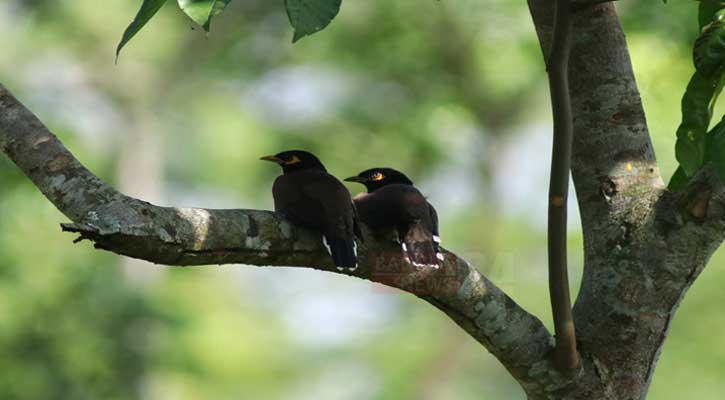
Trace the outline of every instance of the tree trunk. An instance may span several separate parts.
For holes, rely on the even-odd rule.
[[[572,171],[582,218],[585,248],[585,264],[582,284],[574,309],[579,349],[583,360],[582,369],[557,389],[534,387],[525,389],[530,398],[599,399],[645,399],[669,326],[679,302],[723,240],[723,188],[708,169],[682,194],[667,191],[660,176],[622,30],[612,3],[584,7],[575,12],[574,35],[570,66],[570,91],[574,115],[575,133]],[[550,44],[553,12],[552,1],[529,0],[530,10],[545,54]]]

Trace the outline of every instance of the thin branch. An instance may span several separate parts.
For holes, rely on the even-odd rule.
[[[85,168],[41,122],[0,84],[0,148],[34,183],[43,194],[74,223],[63,224],[63,229],[93,242],[97,248],[166,265],[195,265],[237,263],[264,266],[292,266],[337,272],[323,248],[318,235],[291,225],[275,212],[255,210],[220,210],[162,207],[123,195],[107,185]],[[444,312],[474,338],[485,346],[524,385],[544,386],[542,377],[529,373],[534,366],[546,361],[553,339],[541,322],[526,311],[464,260],[447,251],[444,266],[439,269],[413,269],[404,262],[398,247],[390,243],[377,242],[365,229],[366,240],[359,250],[360,267],[353,273],[341,272],[403,290],[422,298]]]
[[[567,267],[567,204],[573,131],[572,115],[568,81],[568,66],[571,43],[572,20],[569,0],[557,0],[552,47],[549,56],[547,68],[549,78],[554,126],[554,132],[549,197],[548,220],[549,286],[556,337],[555,363],[558,368],[564,370],[576,368],[579,363],[576,345],[575,327],[572,316]]]

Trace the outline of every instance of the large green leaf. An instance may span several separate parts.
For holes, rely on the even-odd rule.
[[[719,156],[725,153],[725,124],[719,123],[708,133],[709,127],[716,102],[725,85],[725,77],[722,73],[725,69],[725,0],[700,0],[698,20],[701,32],[694,44],[693,57],[696,69],[682,99],[682,121],[677,130],[677,140],[675,148],[676,157],[680,165],[670,182],[669,187],[674,190],[684,187],[688,180],[707,162],[712,161],[725,178],[725,157]]]
[[[334,18],[338,14],[342,0],[285,0],[286,10],[291,24],[295,30],[293,40],[294,43],[303,37],[319,31],[325,28]]]
[[[121,50],[130,39],[152,18],[161,7],[165,4],[166,0],[144,0],[139,11],[132,22],[126,29],[119,44],[118,44],[116,52],[116,57],[117,59]]]
[[[677,130],[676,157],[687,176],[692,176],[703,165],[705,157],[705,137],[712,117],[712,102],[716,95],[720,81],[707,78],[697,70],[689,83],[682,100],[682,121]]]
[[[205,31],[209,31],[212,18],[221,13],[232,0],[178,0],[179,7],[195,22],[203,27]]]
[[[704,28],[708,24],[713,21],[714,14],[725,7],[725,1],[719,0],[700,0],[698,16],[699,23],[700,29]]]
[[[677,138],[675,149],[676,157],[681,167],[688,177],[693,176],[699,169],[703,165],[705,152],[704,139],[700,139],[693,131],[686,131],[686,135],[682,137]]]

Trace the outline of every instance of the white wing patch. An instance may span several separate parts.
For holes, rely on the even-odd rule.
[[[330,255],[332,255],[331,247],[329,245],[325,236],[323,234],[322,238],[322,242],[325,247]]]
[[[445,257],[444,257],[443,253],[439,252],[436,253],[436,258],[440,261],[444,261]],[[433,235],[433,241],[440,245],[441,241],[441,240],[439,236],[437,235]]]

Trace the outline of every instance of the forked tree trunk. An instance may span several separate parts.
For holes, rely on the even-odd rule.
[[[559,390],[540,385],[524,386],[530,398],[599,399],[645,399],[663,343],[675,311],[686,291],[698,276],[723,240],[723,196],[721,186],[708,170],[681,195],[665,190],[654,155],[624,36],[613,3],[585,7],[574,13],[573,45],[569,70],[575,129],[572,171],[582,218],[585,248],[585,264],[582,285],[573,310],[582,362],[582,369],[568,378],[561,376]],[[542,47],[547,50],[551,39],[553,8],[549,0],[529,0],[530,9]]]

